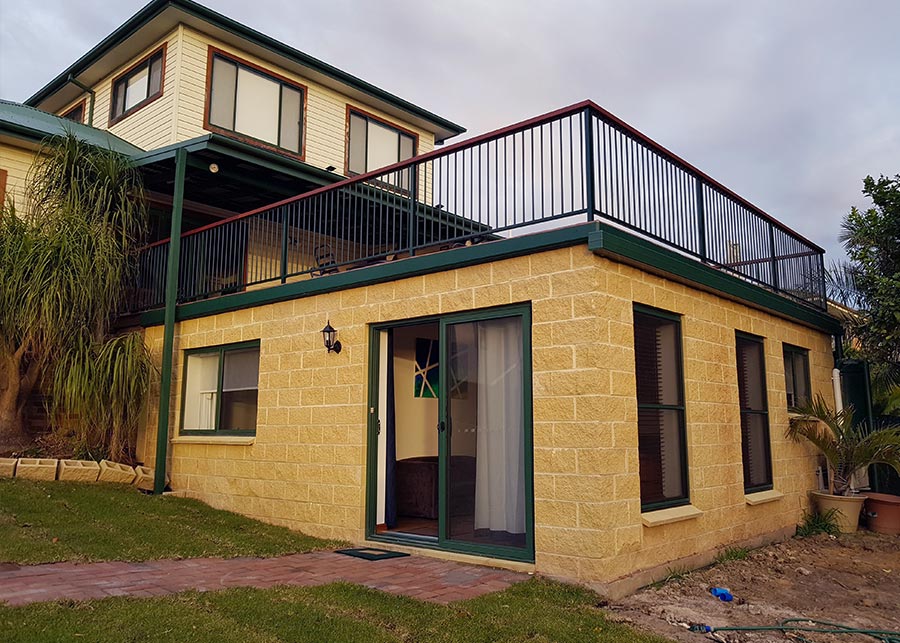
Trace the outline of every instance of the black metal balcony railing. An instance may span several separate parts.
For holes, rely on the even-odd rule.
[[[596,105],[585,102],[387,167],[182,234],[178,295],[180,302],[227,294],[264,284],[317,276],[470,243],[483,242],[568,223],[576,217],[603,219],[747,280],[820,309],[825,307],[823,250]],[[165,270],[169,240],[146,247],[140,256],[137,310],[164,306]]]

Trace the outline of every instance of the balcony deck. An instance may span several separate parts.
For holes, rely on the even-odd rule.
[[[585,221],[600,220],[775,293],[819,310],[826,310],[823,250],[589,100],[536,118],[200,228],[181,234],[177,300],[184,303],[392,262],[400,258],[490,242]],[[133,313],[165,306],[167,256],[171,242],[167,238],[141,251]]]

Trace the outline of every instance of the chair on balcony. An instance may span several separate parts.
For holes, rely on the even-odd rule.
[[[318,277],[339,272],[335,256],[329,244],[323,244],[314,248],[314,258],[317,266],[311,272],[312,277]]]

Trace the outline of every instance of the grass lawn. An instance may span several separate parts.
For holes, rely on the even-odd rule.
[[[162,598],[144,599],[114,598],[79,604],[42,603],[20,608],[0,608],[0,628],[9,643],[71,641],[111,642],[146,641],[275,643],[280,641],[298,643],[464,642],[468,643],[527,642],[663,643],[664,639],[639,633],[606,620],[601,610],[596,607],[599,597],[588,590],[534,578],[502,592],[444,607],[348,584],[335,584],[311,588],[238,589],[207,593],[190,592]]]
[[[214,509],[198,501],[167,496],[149,496],[125,485],[54,482],[41,483],[20,479],[0,479],[0,562],[27,564],[63,561],[98,561],[113,560],[136,561],[165,558],[256,556],[265,557],[335,547],[338,543],[313,538],[285,528],[268,525],[233,513]]]

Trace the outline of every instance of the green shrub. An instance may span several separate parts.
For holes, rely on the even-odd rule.
[[[837,518],[837,509],[832,509],[823,513],[811,512],[804,512],[802,522],[797,526],[796,533],[796,537],[807,537],[822,533],[836,536],[840,534],[840,530]]]

